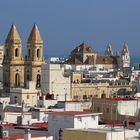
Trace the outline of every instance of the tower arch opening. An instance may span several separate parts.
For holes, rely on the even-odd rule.
[[[37,49],[37,58],[40,58],[40,49]]]
[[[40,83],[41,79],[41,75],[39,74],[37,74],[36,81],[36,87],[38,88],[42,85]]]
[[[20,86],[20,77],[19,73],[16,73],[15,76],[15,86],[18,87]]]
[[[19,55],[19,49],[17,47],[15,50],[15,57],[18,57]]]

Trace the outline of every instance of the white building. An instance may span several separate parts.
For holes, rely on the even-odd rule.
[[[83,111],[83,103],[81,102],[77,102],[79,101],[75,102],[77,101],[73,102],[75,101],[59,101],[57,105],[59,109],[60,108],[64,108],[64,111]]]
[[[28,129],[25,129],[25,132],[17,132],[17,130],[13,130],[12,134],[11,131],[6,129],[4,128],[6,127],[0,126],[1,127],[0,134],[1,134],[0,136],[0,140],[53,140],[53,137],[46,134],[40,134],[36,132],[35,134],[35,132],[31,132],[30,129],[26,128]]]
[[[33,123],[33,120],[30,119],[32,119],[32,115],[31,112],[22,112],[24,113],[20,112],[14,112],[10,111],[12,112],[8,111],[10,112],[4,112],[0,113],[3,121],[5,123],[9,123],[20,124],[24,124],[25,125]]]
[[[67,111],[65,112],[54,112],[49,114],[48,119],[48,133],[49,135],[53,135],[54,139],[54,140],[58,140],[59,138],[59,131],[64,129],[65,128],[76,128],[74,129],[94,128],[98,127],[99,114],[100,115],[101,113],[84,112],[74,111]]]
[[[130,116],[138,117],[139,112],[140,108],[140,100],[138,99],[136,100],[123,100],[125,101],[121,100],[123,101],[118,101],[117,109],[119,114],[121,115],[125,115]]]
[[[34,81],[29,81],[28,84],[27,88],[11,88],[10,91],[10,103],[12,104],[16,104],[18,103],[20,105],[24,103],[25,106],[33,106],[37,105],[37,95],[39,91],[36,89],[36,86]]]
[[[37,104],[38,107],[43,107],[48,108],[50,106],[55,106],[53,105],[57,104],[57,100],[50,99],[46,99],[46,96],[44,95],[40,97],[38,97]]]
[[[64,108],[65,111],[83,111],[84,109],[87,110],[90,108],[91,108],[92,104],[92,102],[87,102],[89,101],[85,102],[87,101],[58,101],[57,106],[59,108]]]
[[[63,65],[57,64],[45,64],[42,66],[41,75],[42,75],[41,78],[41,88],[42,92],[48,94],[46,93],[53,94],[55,99],[61,100],[65,100],[65,98],[70,98],[70,78],[69,76],[65,76],[64,74],[64,70]]]

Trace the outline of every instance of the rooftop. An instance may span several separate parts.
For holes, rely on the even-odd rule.
[[[92,128],[84,129],[80,129],[66,128],[66,130],[82,131],[91,132],[105,133],[116,132],[123,132],[124,130],[124,128],[122,127],[112,127],[114,128],[110,127],[102,126],[98,128]],[[136,131],[131,129],[126,129],[125,131],[129,132],[130,131]]]
[[[15,134],[10,134],[8,138],[0,138],[0,140],[13,140],[20,139],[24,139],[24,133],[13,133]],[[40,134],[33,133],[35,134],[31,134],[31,138],[35,138],[44,137],[48,137],[48,135]]]
[[[62,112],[55,112],[49,113],[56,116],[83,116],[96,115],[101,115],[102,113],[88,112],[82,111],[84,112],[80,111],[66,111]]]
[[[102,101],[131,101],[136,99],[134,98],[121,98],[117,97],[119,98],[93,98],[93,100]]]

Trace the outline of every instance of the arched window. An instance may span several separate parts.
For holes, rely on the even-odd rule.
[[[106,94],[104,93],[102,93],[101,98],[106,98]]]
[[[28,50],[28,57],[32,56],[31,55],[31,52],[29,48]]]
[[[17,102],[17,96],[15,96],[14,99],[15,105]]]
[[[20,86],[20,77],[18,73],[15,75],[15,86],[18,87]]]
[[[27,99],[31,98],[29,97],[31,96],[27,95]]]
[[[15,57],[18,57],[19,56],[19,52],[17,47],[15,50]]]
[[[31,80],[30,79],[29,74],[27,74],[27,81]]]
[[[37,49],[37,58],[41,57],[40,56],[40,49]]]
[[[40,74],[37,74],[36,83],[36,87],[40,88],[38,87],[40,87],[40,82],[41,78]]]
[[[8,86],[9,80],[10,82],[9,77],[10,77],[9,74],[8,70],[5,70],[4,75],[4,82],[5,80],[4,85],[7,86]]]

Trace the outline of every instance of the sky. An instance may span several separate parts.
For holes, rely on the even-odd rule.
[[[31,30],[34,23],[38,25],[41,35],[44,41],[44,53],[45,57],[55,56],[68,57],[71,51],[77,46],[84,42],[88,44],[94,48],[96,52],[100,53],[104,53],[106,47],[108,43],[112,44],[113,51],[121,51],[123,46],[124,42],[127,42],[131,53],[131,57],[139,62],[140,54],[140,0],[0,0],[0,44],[4,44],[5,40],[10,28],[11,24],[15,24],[22,40],[24,55],[26,51],[26,43]]]

